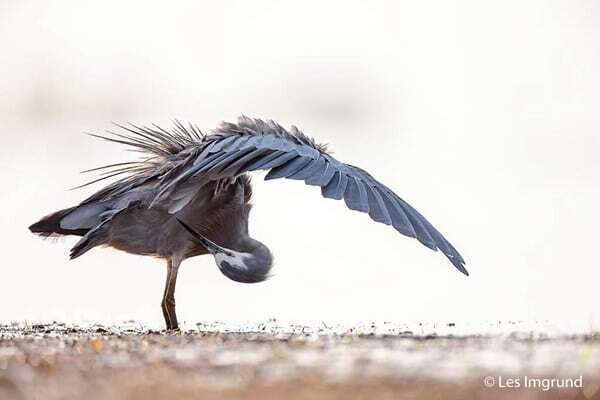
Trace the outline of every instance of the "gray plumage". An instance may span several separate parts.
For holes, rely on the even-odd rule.
[[[71,251],[71,258],[79,257],[94,247],[107,245],[130,253],[160,257],[168,260],[168,275],[163,302],[163,311],[169,330],[177,327],[174,304],[174,286],[179,265],[185,258],[212,253],[221,271],[231,279],[246,283],[258,282],[267,278],[273,260],[268,248],[248,235],[248,218],[250,210],[251,184],[247,173],[258,170],[268,170],[265,180],[284,178],[304,181],[308,185],[320,187],[324,198],[343,200],[348,208],[366,213],[375,221],[390,225],[402,234],[414,238],[432,250],[440,250],[458,270],[467,275],[462,256],[421,214],[364,170],[337,160],[322,146],[293,126],[289,131],[272,121],[240,117],[237,124],[223,122],[211,135],[205,135],[194,125],[185,126],[177,121],[171,132],[156,126],[118,125],[120,132],[109,132],[109,136],[91,135],[126,145],[146,156],[140,161],[113,164],[88,171],[102,171],[99,178],[83,186],[114,177],[118,179],[74,207],[51,214],[29,228],[34,232],[43,235],[77,235],[82,237]]]

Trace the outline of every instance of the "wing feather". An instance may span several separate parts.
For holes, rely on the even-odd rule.
[[[293,174],[287,177],[288,179],[301,180],[306,180],[324,167],[326,163],[325,159],[323,157],[319,157],[319,158],[315,160],[311,160],[308,164]]]
[[[233,156],[235,156],[231,154],[226,152],[222,152],[218,153],[215,153],[216,157],[215,157],[209,162],[197,169],[193,176],[196,176],[202,173],[204,173],[208,171],[213,167],[223,160]]]
[[[327,185],[335,175],[336,171],[335,167],[331,163],[327,162],[324,171],[319,175],[315,174],[313,177],[308,178],[305,182],[309,185],[320,186],[322,187]]]
[[[247,142],[240,146],[240,149],[250,148],[257,149],[262,148],[258,146],[261,142],[263,138],[262,137],[262,136],[257,135],[255,136],[248,136],[249,138]]]
[[[249,153],[250,153],[254,150],[248,148],[243,150],[235,150],[227,154],[230,154],[215,164],[207,171],[210,175],[215,176],[221,172],[224,169],[230,166]]]
[[[262,135],[262,140],[259,144],[258,146],[263,148],[267,148],[271,149],[275,147],[276,137],[276,136],[272,134]],[[285,150],[287,151],[288,149],[281,148],[281,150]],[[279,146],[282,147],[284,146]]]
[[[250,149],[251,151],[239,158],[222,171],[223,175],[228,173],[236,177],[238,171],[243,168],[250,163],[258,159],[263,159],[262,156],[273,153],[269,149],[259,148],[260,149],[246,148],[240,148],[241,152],[246,149]]]
[[[392,221],[391,217],[384,203],[383,199],[375,187],[371,187],[370,185],[366,185],[366,189],[369,205],[369,215],[374,221],[386,224],[387,225],[391,225]]]
[[[403,200],[396,196],[396,200],[400,205],[404,211],[411,223],[415,231],[417,240],[429,248],[435,251],[437,248],[435,240],[431,236],[424,224],[422,219],[415,212],[415,210],[406,203]]]
[[[265,180],[269,180],[273,179],[289,177],[303,168],[312,161],[311,159],[299,156],[298,156],[293,159],[282,165],[274,168],[266,175]]]
[[[228,136],[223,139],[216,142],[214,146],[210,149],[210,153],[215,153],[220,151],[235,140],[240,138],[240,136],[236,135],[230,135],[232,136]]]
[[[392,226],[399,232],[407,236],[415,238],[416,237],[416,233],[413,226],[408,217],[404,211],[394,198],[389,193],[385,192],[384,193],[380,193],[392,220]],[[376,190],[382,190],[377,188]]]
[[[269,154],[257,159],[252,163],[246,167],[246,171],[253,171],[264,168],[266,166],[270,165],[270,163],[276,160],[280,157],[285,155],[292,157],[288,159],[294,158],[294,154],[286,153],[282,151],[275,151]]]
[[[366,190],[362,182],[355,177],[351,176],[348,179],[348,183],[344,195],[344,200],[348,208],[358,211],[365,212],[369,213],[369,208]]]
[[[244,145],[251,137],[246,135],[242,136],[241,136],[224,149],[225,150],[229,152],[231,152],[238,149]]]
[[[297,157],[297,154],[293,152],[283,153],[283,151],[280,155],[269,161],[263,164],[259,167],[255,167],[250,169],[251,171],[259,169],[270,169],[278,167]]]

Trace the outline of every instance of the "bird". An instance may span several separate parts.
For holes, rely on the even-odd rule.
[[[79,187],[110,179],[107,185],[77,205],[50,214],[29,227],[30,231],[43,237],[74,235],[81,237],[69,253],[74,260],[97,246],[110,247],[132,254],[157,257],[166,261],[167,271],[161,307],[167,331],[179,330],[175,306],[175,290],[179,267],[185,259],[202,255],[211,255],[222,274],[234,281],[245,283],[259,283],[270,277],[273,260],[270,248],[249,235],[252,189],[250,174],[254,171],[268,171],[265,180],[284,178],[304,181],[306,185],[319,187],[324,198],[343,200],[349,209],[367,213],[372,220],[391,226],[402,235],[414,238],[431,250],[440,250],[457,270],[468,276],[464,259],[448,240],[426,219],[409,204],[363,169],[337,160],[329,149],[293,126],[289,130],[274,121],[242,116],[235,123],[223,122],[206,135],[194,124],[184,124],[175,119],[173,128],[168,130],[157,125],[115,124],[116,128],[103,134],[87,133],[92,136],[122,145],[141,154],[137,160],[107,165],[85,171],[100,173],[100,177]]]

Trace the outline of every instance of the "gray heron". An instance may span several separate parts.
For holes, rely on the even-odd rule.
[[[365,171],[355,166],[337,161],[326,148],[293,126],[288,131],[277,123],[241,116],[237,123],[223,123],[210,134],[205,135],[194,125],[185,126],[177,121],[170,132],[158,126],[118,125],[120,131],[94,136],[128,146],[144,155],[140,161],[112,164],[88,171],[101,171],[101,177],[83,186],[117,176],[114,181],[76,206],[52,213],[29,227],[32,232],[42,236],[73,235],[82,237],[70,251],[71,260],[98,246],[108,246],[133,254],[154,256],[167,261],[167,274],[165,288],[161,305],[167,329],[178,329],[174,296],[178,270],[183,260],[200,255],[211,254],[221,272],[234,281],[245,283],[261,282],[268,278],[273,260],[269,247],[249,235],[248,226],[252,189],[248,173],[259,170],[268,170],[265,180],[285,178],[305,181],[306,185],[319,186],[324,198],[343,200],[348,208],[366,213],[375,221],[391,226],[401,234],[414,238],[433,251],[439,249],[461,273],[468,275],[463,258],[432,224],[400,197]]]

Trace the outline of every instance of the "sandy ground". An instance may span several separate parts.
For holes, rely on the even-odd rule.
[[[116,326],[53,324],[20,324],[0,325],[0,399],[149,399],[420,399],[600,399],[600,334],[550,335],[523,330],[499,334],[466,334],[452,324],[436,328],[440,333],[424,333],[432,329],[368,326],[360,328],[281,326],[272,323],[240,328],[209,324],[201,324],[178,333],[156,332],[133,323]],[[571,386],[567,388],[524,387],[538,385]],[[533,381],[531,377],[542,379],[564,379],[560,381]]]

